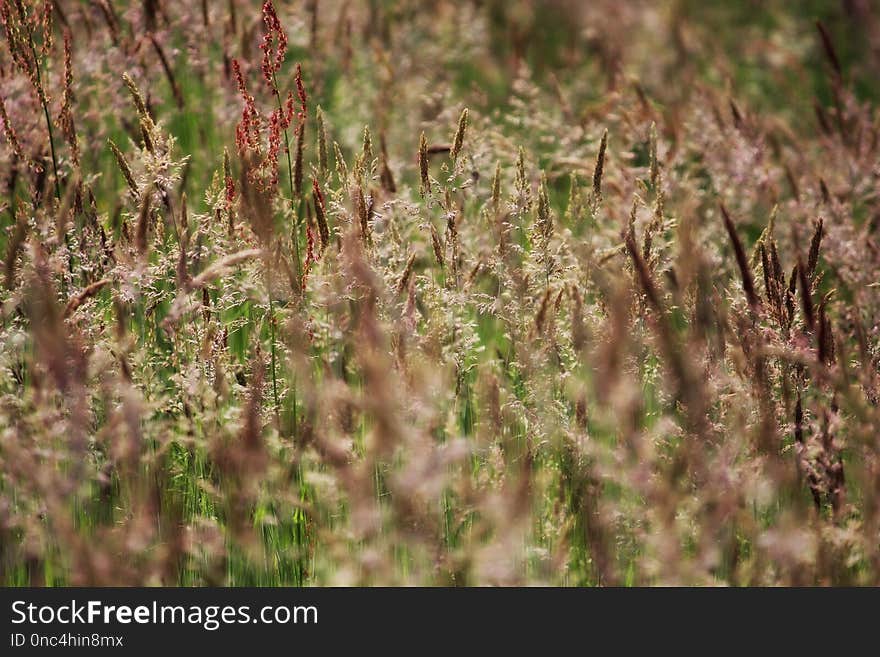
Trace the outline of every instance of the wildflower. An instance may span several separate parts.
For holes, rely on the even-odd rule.
[[[260,48],[263,54],[261,65],[263,76],[272,93],[277,96],[279,92],[275,82],[276,76],[282,65],[287,51],[287,36],[282,27],[273,4],[270,0],[266,0],[262,7],[262,12],[265,29]]]

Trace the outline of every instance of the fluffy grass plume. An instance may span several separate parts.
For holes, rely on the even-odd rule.
[[[866,3],[633,3],[563,0],[504,2],[309,2],[59,2],[0,0],[0,253],[5,254],[0,304],[0,583],[7,585],[880,585],[880,199],[877,192],[879,19]]]

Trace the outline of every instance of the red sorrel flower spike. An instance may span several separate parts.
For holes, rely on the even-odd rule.
[[[295,76],[295,81],[297,89],[297,93],[300,101],[300,109],[298,119],[300,124],[305,121],[307,113],[307,95],[303,85],[301,65],[297,64]]]
[[[278,180],[278,159],[280,151],[282,138],[284,115],[281,108],[276,108],[273,112],[270,118],[269,127],[269,148],[266,159],[270,174],[270,182],[273,186],[277,184]]]
[[[264,78],[274,94],[279,94],[275,81],[275,74],[280,70],[286,54],[287,44],[287,37],[282,27],[273,4],[270,0],[266,0],[263,5],[262,11],[265,28],[263,39],[260,46],[263,55],[261,66]]]
[[[232,210],[235,200],[235,182],[231,175],[225,175],[225,199],[227,212]]]
[[[284,111],[282,127],[286,130],[291,124],[296,111],[295,102],[292,92],[288,92],[288,96],[285,105],[285,111]]]
[[[241,70],[240,65],[237,59],[232,59],[232,65],[233,71],[236,81],[238,88],[242,96],[246,98],[248,94]]]
[[[244,102],[241,119],[236,129],[236,145],[240,153],[249,148],[259,152],[260,126],[259,112],[256,107],[254,98],[249,93],[238,60],[233,59],[232,64],[234,74],[238,88]]]

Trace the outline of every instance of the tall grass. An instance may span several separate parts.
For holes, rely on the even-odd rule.
[[[857,3],[758,7],[748,17],[730,3],[423,2],[56,2],[1,0],[0,87],[3,285],[0,294],[0,582],[7,585],[380,585],[827,585],[880,583],[880,414],[878,410],[878,111],[870,87],[880,23]]]

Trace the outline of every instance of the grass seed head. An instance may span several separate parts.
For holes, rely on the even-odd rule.
[[[465,135],[468,124],[468,108],[464,108],[461,112],[456,130],[453,139],[450,155],[453,161],[456,162],[464,142]]]
[[[132,172],[123,154],[114,141],[111,138],[108,142],[117,164],[130,191],[135,198],[140,197],[138,186],[134,179]]]
[[[423,131],[420,136],[418,155],[418,163],[420,175],[421,193],[423,197],[431,191],[431,184],[429,176],[428,149],[427,139]]]
[[[593,175],[593,194],[596,199],[601,197],[601,191],[603,174],[604,170],[608,136],[607,128],[603,133],[600,143]]]
[[[318,155],[318,168],[322,176],[326,176],[329,171],[329,163],[328,144],[324,114],[320,105],[317,107],[316,116],[318,147],[317,151]]]

